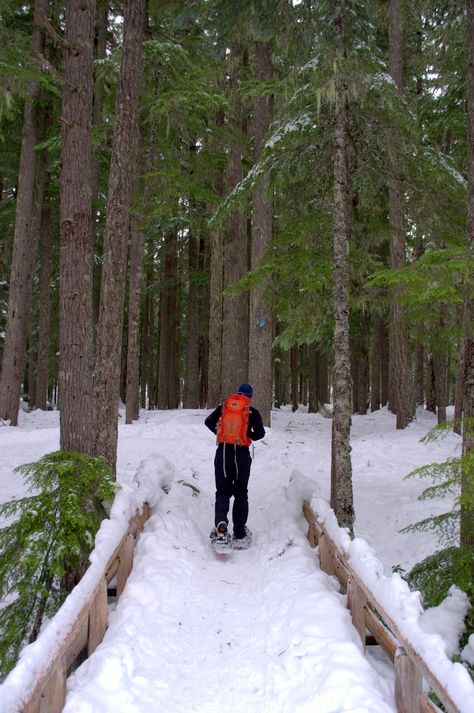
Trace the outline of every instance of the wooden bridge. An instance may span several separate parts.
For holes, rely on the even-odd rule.
[[[433,713],[441,710],[424,692],[423,681],[433,691],[448,713],[467,713],[468,708],[453,699],[453,695],[439,681],[429,662],[406,637],[393,617],[376,597],[362,577],[356,572],[343,548],[336,543],[306,500],[303,505],[303,512],[308,524],[307,536],[311,547],[317,548],[321,570],[338,578],[342,590],[347,592],[347,601],[352,617],[353,624],[360,636],[364,646],[379,645],[394,665],[395,679],[395,701],[398,713]],[[85,603],[78,607],[69,627],[63,627],[55,643],[55,651],[46,666],[38,667],[38,673],[30,679],[28,690],[23,690],[9,706],[8,713],[60,713],[64,706],[66,694],[66,678],[84,659],[91,655],[103,638],[107,627],[107,603],[110,596],[120,597],[132,567],[135,544],[150,514],[150,507],[145,503],[129,522],[121,540],[111,555],[102,571],[96,574]]]

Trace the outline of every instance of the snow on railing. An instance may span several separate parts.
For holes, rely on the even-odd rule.
[[[383,574],[383,567],[368,544],[360,538],[350,539],[348,532],[339,526],[333,511],[325,500],[317,496],[304,501],[303,512],[309,525],[308,540],[313,547],[319,546],[320,569],[331,575],[335,575],[347,592],[347,601],[354,625],[361,637],[363,645],[370,643],[378,643],[393,662],[395,671],[395,702],[400,713],[421,713],[440,710],[427,696],[423,690],[423,679],[436,694],[448,713],[472,713],[474,709],[474,685],[466,669],[459,663],[454,663],[447,657],[441,637],[424,632],[418,623],[422,610],[419,592],[412,592],[397,572],[388,577]]]
[[[66,691],[66,678],[78,659],[91,654],[102,640],[107,627],[108,596],[111,592],[118,598],[123,591],[132,567],[135,543],[150,514],[150,509],[166,491],[170,476],[169,463],[159,455],[142,461],[138,469],[133,486],[124,485],[116,496],[109,518],[103,521],[96,536],[94,549],[90,556],[90,565],[83,577],[66,599],[62,606],[33,643],[25,647],[18,662],[0,687],[0,713],[59,713],[64,706]]]

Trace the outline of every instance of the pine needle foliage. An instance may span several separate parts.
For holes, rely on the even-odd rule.
[[[95,535],[106,514],[104,503],[112,501],[117,488],[105,459],[92,457],[78,452],[55,451],[35,462],[19,466],[15,471],[23,476],[31,495],[0,505],[0,517],[7,520],[7,525],[0,530],[0,599],[7,604],[0,611],[0,678],[4,678],[13,667],[22,648],[36,638],[44,621],[52,617],[60,607],[68,592],[68,574],[84,564],[93,546]]]
[[[424,519],[401,530],[402,533],[435,530],[439,535],[441,540],[452,546],[456,545],[459,537],[459,519],[462,508],[469,510],[474,510],[474,451],[468,451],[465,455],[450,458],[443,462],[429,464],[416,469],[407,475],[406,479],[417,477],[422,478],[429,478],[433,484],[428,487],[417,497],[421,500],[454,497],[453,507],[445,513]],[[447,422],[430,430],[420,443],[429,443],[447,434],[453,428],[453,423]],[[461,481],[463,475],[467,476],[470,486],[461,492]]]
[[[459,526],[462,509],[470,511],[474,510],[474,451],[468,451],[465,455],[448,459],[442,463],[429,464],[413,471],[406,478],[420,477],[429,478],[433,483],[419,494],[419,500],[447,498],[453,498],[453,507],[445,513],[421,520],[401,530],[402,533],[425,531],[435,531],[441,541],[447,546],[431,555],[415,565],[406,577],[411,588],[420,590],[425,608],[439,605],[447,595],[452,583],[468,594],[471,605],[466,617],[466,634],[461,641],[461,648],[467,641],[468,636],[472,631],[472,625],[474,618],[474,589],[472,548],[459,542]],[[450,432],[454,422],[447,422],[430,430],[421,442],[428,443],[440,438]],[[467,481],[467,487],[460,488],[463,476]]]

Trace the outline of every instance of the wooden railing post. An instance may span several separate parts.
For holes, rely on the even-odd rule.
[[[355,578],[351,576],[348,583],[347,595],[348,599],[348,607],[351,611],[352,623],[360,635],[364,648],[366,639],[365,610],[366,600],[362,589],[359,587]]]
[[[107,580],[104,578],[91,605],[89,613],[89,624],[87,650],[87,655],[90,656],[95,650],[103,638],[107,627],[108,606],[107,595]]]
[[[397,713],[420,713],[420,695],[422,691],[422,676],[415,664],[406,653],[404,649],[400,647],[396,651],[394,663],[395,673],[395,701],[397,709]]]
[[[119,566],[117,576],[117,598],[119,598],[123,592],[129,575],[132,569],[134,548],[135,541],[132,533],[128,533],[119,554]]]
[[[66,694],[66,666],[65,657],[61,657],[58,661],[45,688],[41,694],[39,710],[40,713],[60,713],[64,707]]]
[[[331,547],[328,537],[323,533],[319,539],[319,550],[320,566],[321,570],[325,572],[330,575],[334,575],[334,554]]]

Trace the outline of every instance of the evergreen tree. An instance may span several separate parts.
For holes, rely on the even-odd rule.
[[[10,275],[8,309],[6,324],[6,335],[2,358],[2,367],[0,377],[0,418],[10,420],[11,425],[17,426],[21,387],[27,342],[35,252],[35,233],[32,229],[34,191],[36,170],[37,116],[40,85],[36,79],[30,79],[25,100],[23,118],[23,128],[16,203],[15,230]],[[35,4],[31,42],[31,54],[34,59],[43,54],[44,42],[44,33],[41,28],[43,18],[48,16],[48,0],[36,0]]]

